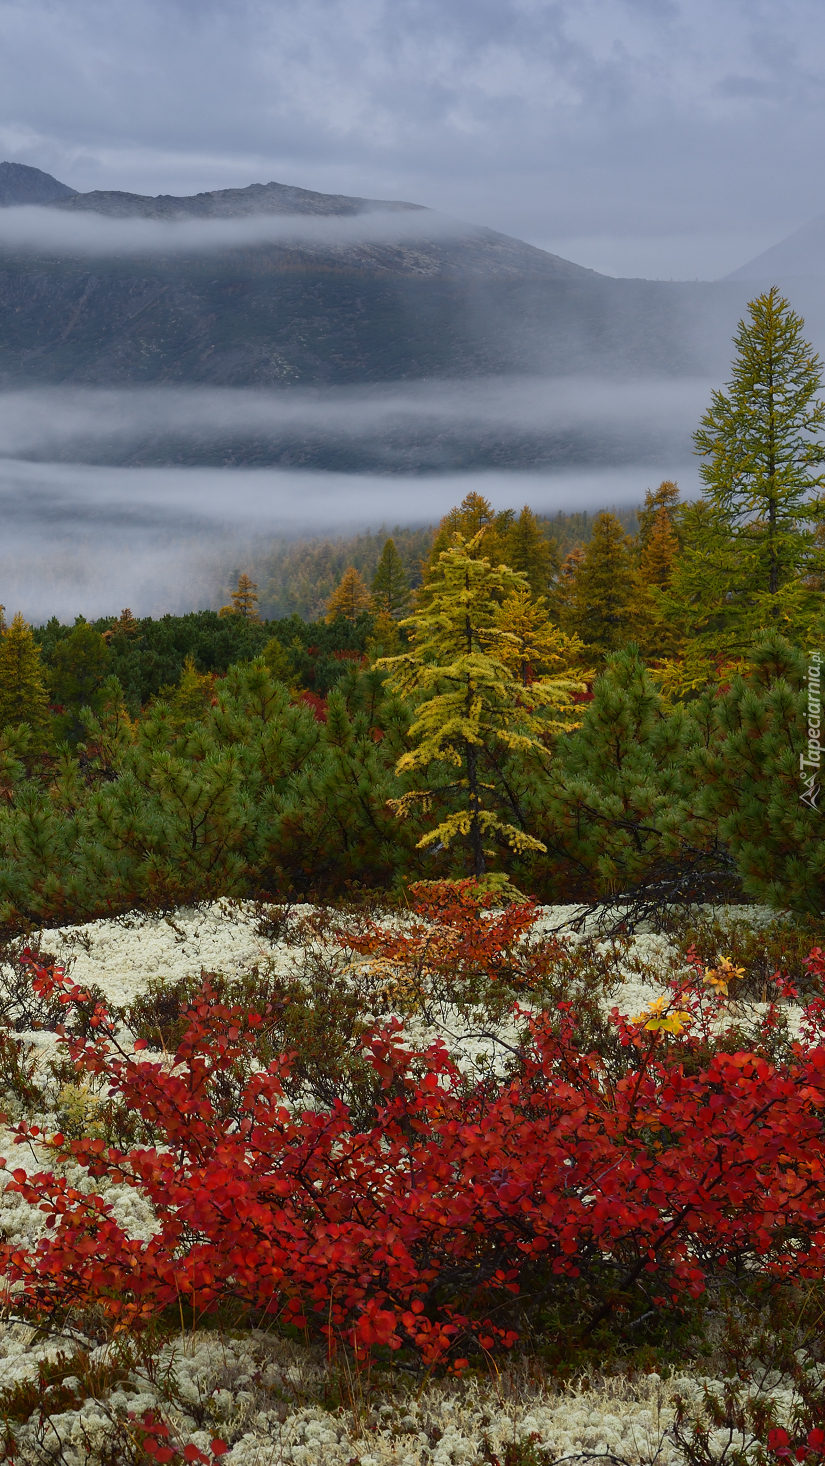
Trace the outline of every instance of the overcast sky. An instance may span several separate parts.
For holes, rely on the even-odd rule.
[[[684,278],[719,276],[824,209],[818,186],[825,129],[825,8],[820,0],[0,0],[0,156],[43,168],[75,187],[181,193],[274,180],[321,190],[410,199],[512,233],[608,273]]]

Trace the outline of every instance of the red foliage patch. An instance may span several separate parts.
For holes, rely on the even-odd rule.
[[[343,1104],[298,1115],[286,1105],[282,1087],[287,1055],[260,1071],[252,1066],[260,1017],[220,1003],[206,983],[172,1065],[122,1052],[106,1010],[93,1011],[91,1041],[63,1035],[79,1076],[96,1075],[154,1130],[156,1145],[124,1151],[96,1139],[48,1138],[96,1178],[131,1185],[152,1203],[158,1228],[149,1242],[127,1237],[102,1194],[83,1194],[60,1175],[13,1170],[8,1186],[48,1214],[48,1234],[31,1249],[0,1246],[0,1271],[42,1315],[92,1303],[120,1327],[138,1327],[183,1297],[200,1314],[228,1299],[351,1344],[361,1358],[377,1347],[410,1347],[431,1363],[448,1358],[461,1369],[470,1350],[511,1346],[520,1304],[555,1280],[601,1279],[587,1327],[594,1328],[640,1285],[661,1309],[702,1294],[711,1275],[732,1267],[775,1279],[825,1276],[825,1056],[822,1002],[809,1005],[804,1032],[787,1063],[776,1064],[759,1051],[714,1051],[712,1039],[724,1001],[696,978],[675,980],[663,1015],[613,1019],[628,1062],[618,1078],[600,1055],[581,1046],[571,1005],[525,1018],[531,1035],[509,1079],[467,1087],[441,1043],[410,1054],[397,1019],[368,1036],[368,1052],[386,1098],[372,1127],[358,1130]],[[440,932],[437,960],[457,973],[482,967],[493,977],[518,961],[518,944],[537,916],[530,905],[492,914],[468,884],[421,892],[432,923],[399,935],[367,924],[363,949],[418,963],[428,932]],[[37,993],[70,1004],[90,1001],[58,968],[46,969],[30,959]],[[19,1144],[38,1133],[24,1123],[16,1127]],[[238,1092],[227,1106],[226,1085],[233,1076]],[[778,1020],[772,1008],[765,1019],[766,1037]]]
[[[309,690],[304,690],[299,693],[298,700],[310,708],[316,720],[321,723],[326,723],[327,719],[327,707],[326,700],[319,695]]]

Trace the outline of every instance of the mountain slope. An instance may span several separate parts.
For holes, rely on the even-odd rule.
[[[726,280],[779,280],[788,278],[825,275],[825,215],[821,215],[802,226],[790,235],[726,276]]]
[[[48,204],[71,197],[75,191],[41,170],[25,165],[5,161],[0,163],[0,207],[37,204]]]
[[[0,381],[5,390],[24,385],[131,386],[161,384],[281,388],[521,375],[656,378],[720,375],[728,364],[730,336],[747,300],[747,288],[738,282],[702,284],[611,279],[492,230],[448,220],[414,204],[330,195],[272,183],[178,198],[100,192],[61,199],[42,211],[53,237],[41,246],[12,244],[0,230]],[[212,461],[316,461],[313,444],[282,439],[257,442],[233,439]],[[439,456],[457,466],[477,461],[479,435],[449,444],[439,430],[425,449],[410,441],[408,463],[423,466]],[[574,433],[554,437],[554,461],[581,461],[582,444]],[[515,437],[507,449],[507,462],[535,461],[534,445]],[[180,445],[151,451],[180,462]],[[497,462],[493,439],[480,456]],[[212,229],[212,246],[199,247]]]
[[[249,221],[259,227],[248,234],[240,228],[234,249],[254,247],[276,267],[346,268],[421,278],[427,275],[572,278],[594,277],[595,272],[496,231],[458,221],[413,203],[324,194],[272,182],[240,189],[219,190],[190,196],[145,196],[115,191],[97,191],[60,200],[53,207],[78,221],[80,217],[99,217],[111,221],[151,221],[165,225]],[[178,254],[182,248],[181,238],[170,231],[165,238]],[[186,237],[193,255],[199,252],[198,242],[190,232]],[[67,226],[66,249],[70,253],[75,230]],[[259,226],[267,219],[275,226],[269,234]],[[163,249],[155,236],[153,250]],[[294,227],[278,230],[288,220]],[[225,253],[234,247],[227,242]]]

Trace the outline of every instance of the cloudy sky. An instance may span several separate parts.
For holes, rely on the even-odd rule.
[[[0,156],[43,168],[75,187],[180,193],[273,180],[322,190],[409,199],[512,233],[608,273],[670,278],[713,278],[737,266],[824,208],[818,184],[825,131],[825,9],[820,0],[0,0]]]

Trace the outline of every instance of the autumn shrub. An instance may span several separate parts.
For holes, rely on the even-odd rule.
[[[338,943],[367,959],[374,979],[382,973],[390,985],[402,983],[405,993],[420,1005],[427,1000],[444,1000],[459,1007],[482,1003],[492,1012],[520,997],[546,1003],[575,993],[577,1001],[585,1001],[615,979],[617,961],[629,950],[630,938],[605,943],[583,942],[572,945],[555,934],[535,930],[542,911],[534,900],[520,899],[502,907],[498,890],[474,879],[414,883],[409,888],[412,910],[407,920],[388,926],[386,921],[360,915],[356,923],[338,919],[331,928]]]
[[[21,962],[21,954],[30,950],[28,939],[23,938],[0,943],[0,1024],[5,1029],[18,1032],[40,1028],[53,1029],[66,1019],[65,1009],[57,999],[45,1001],[34,993],[27,964]],[[39,954],[43,963],[57,961],[52,954]]]
[[[520,1015],[527,1035],[502,1078],[468,1083],[441,1043],[411,1050],[396,1018],[362,1034],[363,1054],[381,1094],[373,1120],[359,1121],[337,1097],[327,1108],[303,1109],[287,1099],[290,1054],[272,1051],[271,1013],[226,1004],[206,981],[190,1008],[174,1055],[155,1057],[122,1050],[119,1032],[100,1003],[89,1020],[90,1036],[66,1033],[64,1045],[80,1082],[94,1081],[143,1124],[147,1140],[130,1147],[91,1137],[44,1136],[25,1120],[16,1126],[16,1140],[50,1146],[57,1159],[69,1158],[97,1184],[87,1194],[58,1171],[11,1169],[9,1187],[46,1212],[51,1224],[36,1246],[0,1248],[0,1263],[17,1303],[43,1319],[91,1307],[115,1329],[139,1330],[185,1304],[194,1319],[231,1303],[240,1317],[302,1327],[334,1344],[345,1340],[359,1356],[401,1349],[429,1365],[462,1363],[525,1339],[553,1362],[637,1350],[641,1342],[675,1350],[700,1329],[703,1300],[738,1287],[750,1297],[821,1280],[825,1266],[822,1115],[825,1104],[825,1001],[811,1000],[798,1039],[783,1038],[780,1008],[772,1003],[745,1047],[726,1019],[725,981],[695,961],[662,999],[639,1016],[612,1015],[615,1044],[606,1056],[593,1049],[570,1001]],[[126,1236],[99,1187],[131,1186],[151,1203],[158,1227],[149,1241]],[[33,965],[35,991],[71,1009],[89,1000],[58,968]],[[478,946],[509,914],[458,924],[470,973],[482,962]]]
[[[124,1021],[137,1040],[174,1054],[190,1025],[192,1008],[200,1000],[205,980],[215,1001],[243,1009],[256,1008],[260,1020],[247,1066],[236,1067],[224,1082],[225,1090],[248,1079],[251,1063],[268,1065],[287,1052],[290,1057],[289,1071],[283,1074],[284,1093],[288,1101],[321,1108],[342,1101],[359,1120],[372,1119],[382,1090],[363,1054],[363,1040],[369,1025],[364,1019],[361,995],[335,968],[317,957],[304,964],[304,971],[284,976],[258,967],[236,978],[214,973],[168,983],[152,982],[146,992],[123,1011]]]
[[[65,1459],[53,1422],[54,1417],[81,1411],[85,1402],[94,1402],[96,1419],[87,1434],[87,1458],[102,1466],[144,1466],[151,1461],[179,1466],[186,1462],[210,1466],[229,1450],[224,1441],[214,1438],[206,1452],[191,1444],[180,1444],[168,1423],[153,1410],[125,1412],[105,1403],[112,1393],[129,1384],[131,1372],[139,1362],[151,1365],[144,1349],[122,1339],[104,1360],[94,1360],[83,1348],[70,1352],[60,1351],[39,1361],[34,1375],[0,1389],[0,1420],[3,1426],[3,1459],[14,1463],[19,1427],[27,1427],[26,1436],[38,1446],[38,1459]],[[174,1396],[174,1386],[167,1380],[167,1392]],[[105,1422],[101,1431],[101,1413]]]
[[[677,1394],[673,1438],[688,1466],[716,1466],[716,1462],[742,1463],[753,1460],[763,1466],[795,1461],[817,1466],[825,1453],[825,1363],[821,1325],[825,1295],[821,1281],[815,1281],[791,1294],[787,1288],[776,1287],[754,1307],[740,1289],[737,1297],[731,1296],[718,1335],[715,1379],[702,1380],[692,1396],[683,1390]]]

